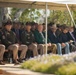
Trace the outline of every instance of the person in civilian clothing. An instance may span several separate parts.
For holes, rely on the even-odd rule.
[[[74,32],[74,27],[70,26],[69,28],[69,32],[67,34],[69,38],[69,40],[71,43],[70,42],[71,50],[72,51],[76,51],[76,38]]]
[[[22,22],[21,25],[20,29],[21,31],[25,30],[25,23]]]
[[[69,28],[69,32],[67,33],[69,38],[69,41],[71,41],[71,40],[75,42],[76,42],[76,38],[74,33],[74,29],[71,25]]]
[[[13,23],[14,27],[12,29],[13,32],[15,33],[19,43],[20,43],[21,37],[21,35],[22,31],[20,30],[21,26],[21,23],[19,22],[14,22],[14,25]]]
[[[59,43],[58,36],[56,33],[57,29],[56,24],[53,24],[51,27],[51,29],[48,34],[48,37],[51,42],[51,43],[55,44]]]
[[[48,33],[49,35],[51,31],[51,27],[54,23],[55,22],[50,22],[48,25]]]
[[[76,38],[76,26],[74,26],[74,34]]]
[[[59,37],[59,43],[61,44],[58,44],[58,53],[62,55],[62,49],[65,48],[65,54],[66,54],[70,53],[70,49],[68,48],[70,48],[69,44],[70,42],[67,34],[68,32],[68,27],[67,26],[63,26],[63,28],[62,32]]]
[[[61,33],[62,32],[61,29],[62,26],[59,24],[57,24],[57,28],[56,33],[58,37]]]
[[[62,47],[58,45],[60,45],[59,40],[59,35],[56,34],[57,29],[56,24],[52,24],[51,27],[51,29],[48,34],[48,37],[52,44],[56,44],[57,46],[57,52],[59,55],[63,53],[59,53],[59,49]]]
[[[43,32],[43,25],[38,25],[38,27],[36,31],[35,30],[34,34],[37,44],[42,45],[44,49],[43,48],[43,52],[42,50],[43,54],[46,54],[45,41],[45,36]],[[56,48],[57,48],[55,44],[51,44],[50,40],[48,39],[47,38],[48,43],[47,41],[48,50],[52,51],[52,53],[56,54]]]

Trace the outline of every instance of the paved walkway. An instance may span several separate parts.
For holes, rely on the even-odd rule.
[[[29,70],[26,69],[26,70],[18,68],[20,67],[20,65],[8,64],[4,65],[2,66],[1,64],[0,66],[0,75],[53,75],[51,74],[43,74],[35,72],[33,72]]]

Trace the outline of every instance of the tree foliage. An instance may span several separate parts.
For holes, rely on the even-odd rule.
[[[68,12],[69,11],[51,11],[50,15],[48,19],[48,21],[52,21],[60,24],[64,24],[71,25],[72,23],[70,16]]]
[[[34,9],[25,9],[25,11],[24,11],[19,19],[21,22],[32,21],[37,20],[40,16],[41,15],[39,11],[40,10]],[[13,20],[16,13],[17,13],[19,9],[15,8],[13,8],[12,11],[11,16]]]
[[[73,25],[73,24],[68,11],[64,11],[54,10],[50,10],[50,14],[48,18],[48,22],[52,21],[56,23],[62,24]],[[32,21],[36,21],[36,23],[39,17],[40,19],[40,16],[44,13],[40,13],[41,9],[25,9],[25,11],[24,11],[19,19],[21,22]],[[13,20],[16,12],[17,13],[19,9],[15,8],[12,8],[12,11],[11,16]],[[72,11],[73,15],[73,17],[76,23],[76,11]]]

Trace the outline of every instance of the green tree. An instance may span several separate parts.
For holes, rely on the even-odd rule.
[[[29,21],[33,21],[37,20],[40,16],[41,15],[39,11],[40,10],[34,9],[24,9],[26,10],[22,11],[22,13],[19,18],[20,21],[23,22]],[[16,13],[18,13],[20,9],[14,8],[12,8],[11,12],[11,16],[14,21]],[[21,12],[21,11],[20,10],[20,12]]]
[[[71,19],[69,14],[68,11],[61,11],[57,10],[59,11],[55,10],[57,11],[51,11],[50,15],[48,19],[49,22],[52,21],[56,23],[64,24],[71,25]]]

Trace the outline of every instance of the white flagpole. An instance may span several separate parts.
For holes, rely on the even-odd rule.
[[[45,43],[46,45],[46,56],[47,54],[47,1],[45,4],[45,17],[46,25],[45,23],[46,30],[45,35],[46,33],[46,39]]]
[[[70,15],[71,18],[74,25],[75,25],[75,21],[74,20],[72,14],[68,5],[67,3],[66,6]],[[76,27],[76,26],[75,26],[75,27]]]

